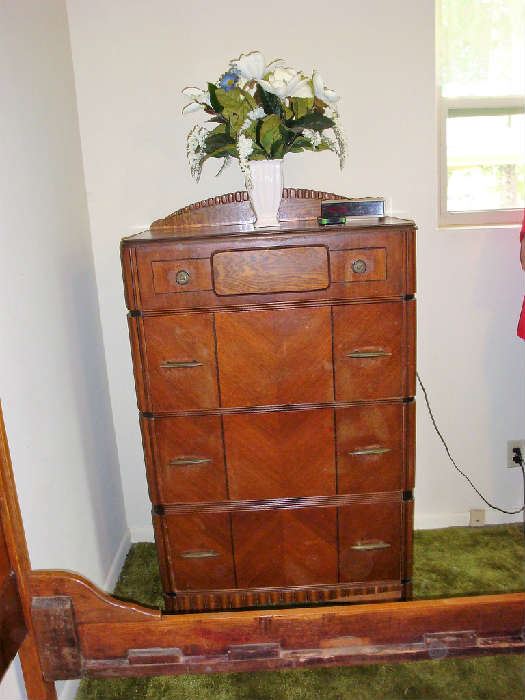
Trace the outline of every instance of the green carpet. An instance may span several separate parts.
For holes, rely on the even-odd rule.
[[[266,700],[467,700],[522,700],[525,696],[525,659],[518,654],[470,659],[449,659],[401,664],[313,670],[200,676],[159,677],[146,679],[83,680],[76,700]],[[518,524],[478,528],[451,528],[415,532],[414,596],[420,598],[444,597],[525,590],[525,549],[522,529]],[[136,600],[148,605],[161,605],[162,599],[154,545],[146,543],[132,545],[114,594],[122,598]]]

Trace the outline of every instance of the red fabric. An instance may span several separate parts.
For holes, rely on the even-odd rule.
[[[517,328],[517,335],[525,341],[525,296],[524,298],[522,308]],[[525,234],[525,210],[524,213],[524,217],[520,235],[520,242],[523,241]]]

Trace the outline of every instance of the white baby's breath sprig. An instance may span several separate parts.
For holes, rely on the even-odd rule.
[[[203,161],[206,155],[205,145],[208,132],[205,128],[197,124],[189,133],[187,137],[187,156],[192,177],[198,182],[201,174]]]
[[[252,185],[250,172],[248,159],[252,152],[254,147],[253,140],[245,136],[244,133],[240,133],[237,142],[237,148],[240,168],[245,178],[247,187],[249,190]]]
[[[310,143],[315,149],[322,143],[322,139],[321,134],[317,131],[309,129],[303,129],[303,135]]]

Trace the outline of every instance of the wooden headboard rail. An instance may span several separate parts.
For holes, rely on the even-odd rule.
[[[176,211],[164,218],[155,221],[150,225],[150,230],[161,230],[167,232],[190,228],[219,225],[233,225],[254,223],[255,217],[249,199],[247,191],[238,191],[209,198],[189,205]],[[279,214],[280,221],[287,222],[317,219],[320,214],[321,200],[346,199],[347,197],[326,192],[307,189],[284,188]]]

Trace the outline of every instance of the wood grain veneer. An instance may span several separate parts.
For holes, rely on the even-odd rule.
[[[282,223],[278,229],[255,231],[245,194],[235,193],[186,207],[152,225],[151,230],[122,241],[123,275],[148,481],[167,610],[215,609],[266,604],[397,599],[409,593],[414,463],[415,324],[414,223],[387,217],[323,229],[315,221],[326,193],[288,190],[281,208]]]

